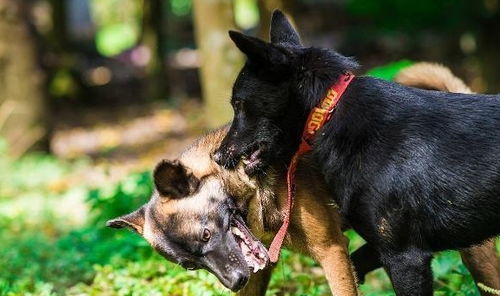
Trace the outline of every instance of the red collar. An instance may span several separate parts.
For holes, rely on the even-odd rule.
[[[290,162],[287,173],[287,206],[283,223],[270,245],[269,252],[270,261],[274,263],[278,261],[280,250],[287,232],[291,217],[291,212],[293,204],[295,181],[295,173],[299,157],[305,153],[312,150],[311,142],[318,130],[322,127],[329,121],[336,106],[347,88],[355,76],[351,73],[347,72],[342,74],[338,81],[329,87],[326,94],[317,106],[312,109],[306,122],[302,136],[301,142],[298,149],[293,156]]]

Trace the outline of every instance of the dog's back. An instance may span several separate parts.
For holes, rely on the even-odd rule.
[[[335,115],[325,128],[328,145],[318,145],[315,151],[320,163],[326,164],[325,169],[332,188],[337,188],[337,196],[346,199],[339,203],[349,207],[349,202],[343,202],[352,199],[359,203],[373,202],[373,198],[362,199],[352,194],[361,188],[367,195],[377,197],[379,208],[389,216],[395,217],[391,209],[402,208],[399,224],[420,227],[434,249],[465,247],[472,241],[478,242],[500,231],[500,157],[500,95],[487,95],[453,94],[412,88],[368,77],[361,77],[352,83],[347,96],[340,104]],[[426,84],[431,87],[436,80],[428,80]],[[407,233],[399,229],[393,229],[394,233]],[[473,234],[467,229],[478,229]],[[471,91],[466,88],[460,87],[461,91]],[[348,164],[349,168],[342,168],[342,164]],[[333,154],[332,147],[339,147]],[[439,89],[449,87],[438,85]],[[346,138],[351,142],[346,145]],[[350,174],[341,173],[348,170]]]
[[[418,87],[430,90],[438,90],[459,93],[472,93],[472,90],[466,86],[464,82],[453,74],[448,68],[439,64],[422,62],[406,68],[399,72],[394,79],[398,83],[409,86]],[[486,241],[479,245],[466,249],[460,251],[464,263],[472,274],[475,281],[495,289],[500,289],[500,263],[498,259],[495,244],[495,239],[491,239]],[[365,274],[372,270],[373,267],[366,269],[365,266],[370,266],[365,257],[365,256],[360,257],[357,253],[352,257],[357,267],[358,274],[363,279]],[[484,291],[479,287],[481,295],[494,295]]]

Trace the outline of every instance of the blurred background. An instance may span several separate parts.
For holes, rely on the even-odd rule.
[[[273,9],[280,8],[290,16],[301,34],[304,44],[333,48],[348,56],[355,56],[363,66],[362,72],[390,80],[399,70],[415,61],[434,61],[447,65],[477,92],[500,93],[500,0],[226,0],[0,0],[0,267],[0,295],[229,295],[211,275],[201,271],[187,272],[154,254],[145,242],[132,233],[105,229],[104,221],[136,208],[148,199],[151,189],[150,170],[161,157],[173,157],[199,135],[230,120],[232,112],[228,103],[232,83],[244,60],[226,35],[230,28],[267,39],[270,15]],[[329,295],[320,267],[308,258],[287,252],[274,275],[268,295]],[[438,295],[479,295],[456,252],[444,252],[433,263]],[[378,271],[370,275],[362,289],[365,295],[393,295],[384,271]],[[355,234],[349,233],[354,248],[363,242]]]

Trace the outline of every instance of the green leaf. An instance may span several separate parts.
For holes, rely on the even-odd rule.
[[[403,69],[413,64],[411,61],[407,60],[401,60],[396,62],[395,62],[384,65],[379,67],[373,68],[366,73],[366,75],[379,78],[386,80],[393,80],[396,75]]]

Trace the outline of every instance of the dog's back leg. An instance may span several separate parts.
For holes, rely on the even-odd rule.
[[[380,262],[380,257],[378,251],[371,246],[371,244],[366,243],[361,247],[351,254],[351,258],[357,277],[359,285],[360,284],[364,283],[365,278],[366,274],[374,270],[383,266],[381,260]]]
[[[481,245],[474,246],[460,251],[461,255],[464,264],[465,264],[475,280],[476,284],[482,283],[488,287],[495,289],[500,290],[500,276],[499,261],[496,253],[495,240],[491,239],[482,243]],[[479,288],[482,296],[490,296],[499,295],[489,293]]]
[[[495,240],[488,240],[479,245],[464,249],[460,251],[463,263],[464,263],[470,272],[476,284],[481,283],[492,289],[500,290],[500,262],[498,258],[495,244]],[[370,244],[365,244],[350,255],[360,284],[362,284],[366,275],[370,272],[383,266],[378,253]],[[482,296],[494,296],[499,295],[486,292],[478,287]]]
[[[432,252],[422,250],[415,248],[406,248],[401,251],[392,251],[388,253],[381,253],[381,259],[392,281],[397,296],[433,296],[432,283],[432,273],[431,266]]]

